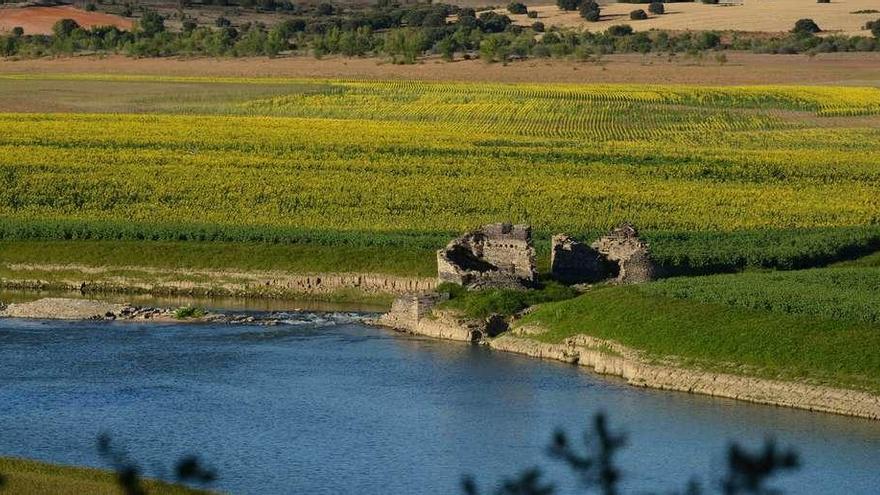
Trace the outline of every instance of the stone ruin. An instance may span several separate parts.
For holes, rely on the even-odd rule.
[[[456,283],[468,289],[495,288],[508,288],[521,289],[533,286],[537,279],[534,248],[532,244],[531,228],[526,225],[499,224],[490,224],[469,232],[452,241],[437,253],[439,281]],[[651,258],[648,244],[641,239],[636,229],[631,224],[623,224],[590,244],[585,243],[565,234],[553,235],[551,246],[551,276],[563,283],[591,283],[611,279],[616,283],[625,284],[646,282],[655,278],[656,270]]]
[[[631,224],[623,224],[595,241],[589,246],[566,235],[562,234],[553,237],[551,249],[551,274],[555,279],[568,283],[593,282],[613,278],[616,283],[625,284],[646,282],[655,278],[656,270],[650,256],[649,245],[640,238],[636,229]]]
[[[469,289],[492,288],[513,288],[518,289],[530,287],[536,282],[537,274],[535,263],[535,252],[532,242],[531,226],[525,225],[515,225],[499,223],[486,225],[479,229],[467,233],[452,241],[437,253],[439,281],[459,284]]]

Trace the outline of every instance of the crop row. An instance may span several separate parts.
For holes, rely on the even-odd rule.
[[[481,223],[500,221],[529,222],[541,233],[595,234],[625,220],[634,223],[656,240],[658,256],[682,266],[802,266],[810,260],[835,259],[848,246],[875,243],[880,219],[880,135],[870,116],[841,126],[823,126],[819,118],[797,121],[783,115],[789,101],[812,101],[823,108],[856,109],[871,91],[854,88],[728,88],[483,85],[290,81],[289,95],[214,108],[211,115],[146,114],[0,114],[0,217],[5,238],[148,238],[300,242],[306,239],[362,243],[369,236],[422,247],[436,245],[436,240]],[[807,243],[804,237],[752,237],[747,233],[788,229],[824,233]],[[829,228],[853,228],[857,234],[837,235]],[[708,231],[713,233],[701,242],[690,242]]]

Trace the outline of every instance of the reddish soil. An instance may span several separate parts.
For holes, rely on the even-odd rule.
[[[0,9],[0,32],[9,31],[18,26],[22,27],[26,34],[51,34],[54,23],[61,19],[69,18],[74,20],[82,27],[107,26],[115,26],[124,30],[130,30],[133,26],[133,20],[105,13],[84,11],[71,6],[57,6],[55,7],[36,7],[4,8]]]
[[[617,55],[605,57],[601,64],[563,60],[528,60],[502,65],[473,60],[448,63],[433,58],[414,65],[395,65],[378,58],[329,58],[318,60],[310,57],[264,58],[186,58],[136,59],[119,56],[70,57],[53,59],[7,60],[0,62],[0,73],[89,73],[194,76],[253,76],[429,80],[519,82],[623,83],[667,83],[725,85],[758,84],[822,84],[880,86],[880,53],[845,53],[823,54],[812,57],[801,55],[767,55],[727,52],[727,62],[721,63],[710,55],[701,61],[681,56],[670,62],[666,57],[631,55]]]

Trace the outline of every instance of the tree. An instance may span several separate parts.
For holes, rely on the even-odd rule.
[[[633,20],[643,20],[648,19],[648,15],[645,11],[641,9],[636,9],[638,10],[631,11],[630,14],[630,19]]]
[[[64,18],[66,19],[61,19],[55,22],[52,28],[53,34],[58,38],[65,38],[69,36],[75,30],[80,28],[80,26],[74,19]]]
[[[796,22],[792,32],[796,34],[809,35],[821,32],[821,28],[811,19],[804,18],[806,19],[801,19]]]
[[[648,11],[653,14],[657,15],[661,15],[665,14],[665,7],[662,2],[654,1],[649,6]]]
[[[478,25],[483,32],[490,33],[499,33],[504,31],[512,22],[510,18],[505,15],[499,14],[493,11],[490,11],[481,13],[478,19]]]
[[[24,30],[21,26],[17,26],[12,29],[12,36],[16,38],[21,38],[24,34]]]
[[[600,16],[601,10],[598,4],[593,0],[584,0],[580,5],[579,10],[580,16],[586,20],[590,22],[595,22],[599,20]]]
[[[873,21],[873,23],[869,23],[871,33],[877,38],[880,39],[880,19],[876,20],[878,21]]]
[[[533,23],[531,27],[533,31],[538,32],[544,32],[545,30],[545,26],[543,22],[538,21]]]
[[[581,4],[581,0],[557,0],[557,5],[561,10],[572,11],[577,10]]]

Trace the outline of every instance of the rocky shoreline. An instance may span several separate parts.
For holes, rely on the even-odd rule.
[[[0,318],[12,318],[54,320],[155,322],[160,323],[213,323],[275,325],[280,323],[289,317],[288,313],[275,312],[257,315],[244,313],[231,314],[188,309],[182,312],[180,308],[163,308],[112,303],[96,300],[65,298],[43,298],[34,301],[4,305],[0,302]]]
[[[444,339],[482,344],[499,351],[512,352],[542,359],[549,359],[586,367],[597,373],[621,377],[634,386],[692,393],[735,399],[762,404],[803,409],[878,420],[880,416],[880,396],[864,392],[810,384],[768,379],[684,368],[669,362],[660,363],[648,359],[639,352],[616,343],[581,335],[569,338],[561,343],[544,343],[532,337],[545,331],[541,328],[521,327],[500,333],[488,327],[499,324],[459,317],[449,311],[433,310],[417,317],[411,312],[392,311],[375,320],[377,325],[412,334]]]

